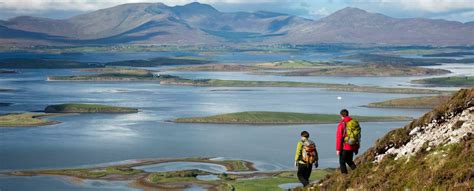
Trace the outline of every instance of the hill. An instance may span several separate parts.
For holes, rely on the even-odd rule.
[[[393,130],[380,139],[361,156],[355,160],[359,167],[344,177],[338,172],[327,177],[318,184],[313,185],[312,189],[331,190],[344,190],[349,189],[366,190],[470,190],[474,188],[473,174],[474,170],[474,124],[474,89],[463,89],[458,92],[447,102],[438,106],[418,119],[402,128]]]

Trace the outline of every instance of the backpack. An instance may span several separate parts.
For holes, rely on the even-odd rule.
[[[350,145],[358,145],[360,144],[361,134],[361,128],[358,121],[354,119],[349,120],[351,121],[346,122],[344,142]]]
[[[316,146],[314,142],[310,140],[306,140],[308,141],[303,142],[302,155],[302,161],[308,164],[312,164],[316,162],[318,159],[317,160],[317,155]]]

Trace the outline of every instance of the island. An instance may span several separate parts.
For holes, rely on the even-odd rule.
[[[123,107],[112,106],[95,104],[87,104],[71,103],[67,103],[69,104],[48,105],[44,110],[45,113],[135,113],[139,110],[135,108]]]
[[[3,172],[7,176],[50,176],[48,175],[74,177],[76,183],[86,179],[113,181],[131,181],[129,187],[148,190],[152,189],[171,190],[183,190],[195,187],[214,190],[255,190],[268,189],[277,190],[281,184],[294,183],[298,182],[297,176],[295,171],[274,171],[266,172],[257,170],[252,162],[241,160],[217,160],[214,158],[202,157],[196,158],[168,159],[151,159],[137,160],[123,164],[104,166],[97,166],[89,168],[83,168],[28,170]],[[226,170],[222,172],[212,172],[196,169],[190,169],[160,172],[147,171],[146,166],[161,164],[173,163],[176,162],[220,165]],[[311,180],[321,179],[333,171],[329,169],[325,170],[314,169],[312,173]]]
[[[234,80],[206,79],[188,79],[176,76],[165,74],[161,74],[157,71],[141,69],[119,68],[98,68],[100,69],[82,70],[89,72],[95,72],[100,74],[89,75],[69,76],[50,76],[46,79],[49,81],[109,81],[113,82],[136,81],[155,81],[163,85],[190,86],[215,87],[277,87],[300,88],[322,88],[334,91],[361,92],[384,93],[420,94],[435,94],[446,93],[446,91],[433,90],[429,89],[403,88],[388,88],[373,86],[359,86],[351,84],[340,84],[320,83],[304,82],[282,81],[256,81]]]
[[[424,84],[430,86],[454,87],[470,87],[474,86],[474,76],[453,76],[451,77],[429,78],[425,79],[413,80],[410,82],[417,84]]]
[[[355,92],[387,93],[412,94],[436,94],[447,93],[447,91],[434,90],[430,89],[402,88],[389,88],[374,86],[361,86],[350,84],[338,84],[322,83],[304,82],[282,81],[254,81],[232,80],[206,79],[199,79],[195,80],[191,79],[187,79],[175,76],[167,75],[161,75],[159,79],[160,84],[165,85],[193,86],[214,87],[277,87],[300,88],[320,88],[327,89],[332,91]]]
[[[451,96],[444,95],[440,95],[438,96],[428,96],[414,97],[395,99],[385,101],[381,102],[377,102],[368,104],[366,107],[377,108],[394,108],[415,109],[431,109],[435,107],[440,104],[444,103],[449,100]]]
[[[12,70],[8,70],[0,69],[0,74],[11,74],[18,73],[16,71]]]
[[[438,75],[447,74],[451,71],[440,69],[434,69],[417,67],[404,64],[386,64],[372,63],[358,64],[338,62],[335,61],[331,62],[297,60],[287,60],[289,61],[284,61],[261,63],[242,65],[244,64],[211,64],[196,66],[191,66],[174,68],[169,70],[182,71],[209,71],[232,72],[252,72],[252,74],[267,75],[300,76],[365,76],[369,77],[376,76],[415,76]]]
[[[45,120],[44,118],[48,117],[61,116],[57,114],[32,113],[10,113],[8,114],[4,114],[0,115],[0,127],[28,127],[39,126],[52,125],[60,123],[61,122]]]
[[[179,123],[202,123],[225,124],[253,124],[258,125],[262,124],[275,125],[300,124],[321,124],[336,123],[340,121],[340,116],[335,114],[313,114],[303,113],[281,112],[257,111],[251,111],[249,112],[243,112],[224,114],[205,117],[177,118],[173,122]],[[361,122],[376,122],[399,121],[407,121],[412,119],[412,118],[400,116],[352,116],[356,119]]]
[[[127,68],[116,67],[98,68],[93,69],[81,70],[84,72],[99,73],[91,75],[67,76],[51,76],[47,77],[47,81],[149,81],[158,80],[159,75],[154,74],[158,72],[157,71],[142,69]]]
[[[0,92],[11,92],[16,90],[10,89],[0,88]]]

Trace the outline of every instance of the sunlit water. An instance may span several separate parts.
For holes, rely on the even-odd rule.
[[[320,167],[337,167],[337,157],[335,153],[335,124],[305,125],[234,125],[199,124],[180,124],[167,122],[180,117],[203,116],[242,111],[275,111],[337,114],[341,108],[347,108],[355,115],[398,115],[418,117],[428,110],[392,109],[381,109],[360,107],[369,103],[389,99],[416,96],[416,95],[337,92],[308,88],[224,88],[200,87],[162,86],[155,82],[107,83],[99,82],[46,82],[46,77],[52,75],[72,75],[81,73],[77,70],[19,70],[20,74],[1,74],[0,87],[16,89],[17,91],[0,93],[0,102],[14,103],[12,106],[0,107],[0,113],[38,111],[51,104],[76,102],[83,103],[95,103],[139,108],[140,112],[131,114],[88,114],[65,116],[50,119],[63,122],[57,125],[29,128],[0,128],[0,171],[5,170],[78,167],[136,159],[153,158],[195,157],[199,156],[220,157],[249,160],[255,162],[260,170],[270,170],[293,169],[294,150],[302,130],[309,131],[313,140],[317,143],[320,156]],[[173,74],[193,78],[238,79],[243,80],[284,80],[371,85],[396,86],[407,82],[407,78],[373,78],[311,77],[284,77],[260,76],[242,73],[201,72],[197,73],[178,72]],[[96,183],[77,185],[58,177],[0,177],[0,190],[100,190],[128,189],[125,183]],[[389,130],[403,126],[408,122],[379,122],[375,123],[362,123],[363,131],[363,141],[361,153]],[[185,169],[193,165],[177,165],[160,166],[166,169]]]

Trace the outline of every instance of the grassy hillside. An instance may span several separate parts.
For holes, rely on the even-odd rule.
[[[356,159],[357,169],[349,172],[348,176],[343,176],[338,172],[331,174],[318,184],[313,186],[312,190],[344,190],[349,189],[368,190],[470,190],[474,188],[473,174],[474,170],[474,137],[472,133],[474,129],[474,89],[463,89],[454,95],[446,104],[442,104],[420,118],[401,128],[393,130],[380,139],[361,156]]]
[[[279,112],[272,112],[256,111],[254,112],[246,112],[232,113],[212,116],[206,117],[184,118],[179,118],[175,120],[175,122],[186,123],[220,123],[224,124],[228,123],[233,124],[299,124],[336,123],[340,121],[340,116],[333,114],[313,114],[301,113]],[[411,119],[406,117],[392,116],[388,117],[374,116],[354,116],[357,120],[366,122],[387,121],[399,121],[408,120]]]
[[[450,96],[445,96],[442,95],[438,96],[430,96],[414,97],[395,99],[379,102],[371,103],[367,105],[367,107],[382,108],[433,108],[440,104],[442,104],[447,101],[452,97]]]
[[[46,113],[131,113],[138,112],[138,109],[125,107],[109,106],[105,105],[93,104],[83,104],[72,103],[68,104],[64,104],[52,105],[46,107],[45,110]]]

